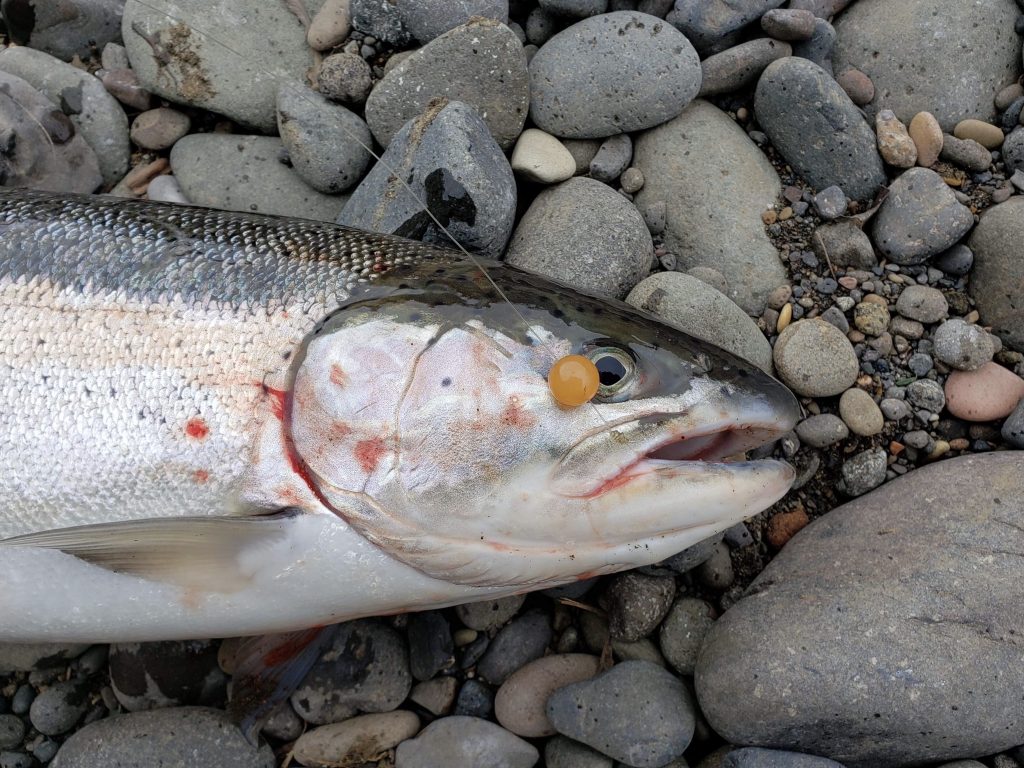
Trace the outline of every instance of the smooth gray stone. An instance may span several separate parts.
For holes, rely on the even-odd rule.
[[[762,313],[769,292],[788,281],[788,274],[765,231],[760,214],[773,205],[781,190],[780,178],[769,161],[738,125],[722,111],[704,100],[694,101],[676,118],[637,137],[632,164],[643,172],[646,182],[634,199],[641,211],[663,201],[666,207],[665,245],[677,258],[677,269],[686,270],[703,265],[717,270],[728,280],[729,298],[754,317]]]
[[[400,0],[397,4],[404,28],[422,46],[444,33],[458,26],[466,23],[473,17],[489,18],[504,24],[508,24],[509,6],[508,0],[459,0],[459,2],[439,2],[435,0]]]
[[[685,36],[661,19],[637,12],[621,11],[588,18],[555,35],[540,49],[530,62],[530,117],[539,128],[563,138],[599,138],[649,128],[677,116],[700,90],[701,71],[697,53]]]
[[[38,732],[48,736],[55,736],[71,730],[89,708],[87,685],[84,681],[71,680],[58,682],[42,691],[32,702],[29,714],[32,725]]]
[[[365,117],[373,135],[385,147],[406,123],[426,110],[431,101],[441,97],[467,104],[477,111],[502,149],[510,148],[523,129],[529,107],[529,78],[526,59],[521,43],[509,27],[492,20],[476,20],[449,31],[409,55],[387,73],[371,92],[366,102]]]
[[[516,206],[516,187],[511,167],[483,121],[474,109],[460,102],[440,103],[406,125],[395,137],[382,158],[357,188],[337,218],[337,223],[377,232],[382,232],[441,245],[451,246],[450,238],[429,217],[423,207],[424,202],[455,239],[469,251],[493,258],[500,257],[511,234]],[[414,199],[402,182],[409,184],[418,199]]]
[[[564,282],[578,290],[622,298],[650,272],[654,258],[653,242],[640,214],[624,197],[601,182],[583,177],[577,177],[547,189],[537,196],[515,230],[505,260],[511,265]]]
[[[153,768],[157,766],[215,766],[219,768],[273,768],[276,762],[270,746],[266,744],[257,749],[248,743],[237,726],[224,711],[195,707],[181,707],[114,716],[88,724],[70,736],[61,747],[51,766],[55,768]]]
[[[816,18],[813,32],[810,40],[793,42],[793,55],[810,61],[823,69],[830,77],[834,75],[833,55],[836,39],[836,33],[834,27],[828,22],[820,18]]]
[[[676,0],[674,8],[666,15],[666,20],[686,35],[701,55],[716,53],[729,47],[736,33],[747,25],[757,21],[766,11],[783,5],[783,0],[691,0]]]
[[[0,154],[0,180],[8,187],[26,187],[57,192],[92,193],[102,184],[102,179],[96,155],[76,127],[58,106],[19,77],[0,71],[0,132],[6,150]]]
[[[539,759],[539,753],[533,745],[494,723],[476,717],[460,716],[451,716],[438,719],[422,730],[415,738],[407,740],[398,745],[395,757],[396,768],[494,768],[532,768]]]
[[[903,172],[889,187],[889,193],[872,222],[872,238],[878,250],[894,263],[904,265],[919,264],[952,246],[974,226],[974,218],[969,208],[959,202],[953,192],[938,174],[930,169],[918,167]]]
[[[1024,353],[1024,197],[1013,197],[1003,203],[992,207],[982,216],[968,243],[974,255],[974,264],[969,285],[969,291],[977,306],[984,324],[989,325],[1006,347]]]
[[[766,749],[754,747],[746,747],[732,751],[726,755],[722,763],[722,768],[845,768],[839,763],[827,758],[793,752]]]
[[[111,186],[121,180],[128,170],[130,158],[130,149],[127,118],[120,104],[110,95],[97,78],[46,53],[24,47],[11,47],[0,51],[0,70],[23,79],[60,107],[76,126],[81,136],[95,152],[104,183]]]
[[[1024,127],[1019,127],[1010,132],[1005,138],[1003,143],[1000,149],[1003,161],[1006,165],[1008,172],[1013,173],[1014,171],[1024,169]]]
[[[1018,745],[1024,726],[1019,660],[1024,612],[1024,451],[967,455],[920,467],[874,492],[835,509],[800,531],[711,629],[702,648],[696,672],[696,689],[701,708],[713,729],[728,741],[826,755],[852,768],[887,768],[951,760],[964,755],[989,755]]]
[[[287,153],[279,137],[219,134],[191,134],[178,141],[171,150],[170,159],[172,170],[187,198],[194,204],[230,210],[299,217],[332,222],[345,203],[347,197],[325,195],[308,186],[285,162]]]
[[[1021,44],[1013,23],[1020,12],[1013,0],[898,0],[857,0],[836,21],[837,40],[834,55],[837,73],[853,67],[868,75],[875,87],[875,97],[865,108],[871,118],[882,108],[892,109],[905,125],[920,111],[931,112],[948,134],[961,119],[974,118],[990,121],[996,116],[992,97],[1002,88],[1015,80],[1021,71]]]
[[[589,169],[591,178],[610,184],[619,178],[622,173],[628,166],[632,158],[633,148],[632,142],[628,134],[617,134],[605,140],[595,156],[591,161]]]
[[[129,58],[141,84],[148,90],[169,100],[213,111],[231,118],[246,126],[269,132],[275,129],[275,98],[278,85],[285,80],[302,80],[313,61],[313,53],[306,43],[304,26],[284,2],[268,3],[263,0],[175,0],[173,19],[137,0],[127,0],[122,23],[122,33]],[[309,11],[314,14],[319,4],[312,1]]]
[[[374,158],[370,151],[373,145],[373,138],[365,122],[355,114],[339,104],[332,103],[316,92],[299,83],[284,83],[278,88],[276,104],[278,131],[291,159],[293,169],[309,185],[321,192],[332,194],[347,191],[362,179]]]
[[[86,58],[94,47],[102,49],[106,43],[118,40],[121,34],[120,26],[125,0],[2,0],[0,7],[11,40],[17,44],[46,52],[64,61],[70,61],[76,54]]]
[[[760,77],[755,94],[755,110],[757,119],[777,150],[803,179],[818,189],[837,185],[852,199],[870,199],[886,181],[884,167],[877,150],[874,132],[846,93],[821,67],[805,59],[791,57],[771,63]]]
[[[1005,421],[1001,428],[1001,436],[1013,447],[1019,449],[1024,449],[1024,399],[1022,399],[1011,414]]]
[[[604,13],[608,10],[608,0],[538,0],[540,7],[547,12],[556,16],[566,16],[576,18],[583,18]]]
[[[791,44],[769,38],[758,38],[712,55],[701,62],[702,78],[699,96],[704,97],[738,90],[756,82],[765,68],[774,61],[792,55]]]
[[[35,643],[0,643],[0,674],[37,669],[46,669],[66,666],[68,661],[77,657],[89,648],[89,644]]]

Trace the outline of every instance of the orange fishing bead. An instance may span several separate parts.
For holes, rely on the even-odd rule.
[[[554,398],[563,406],[576,407],[592,400],[598,391],[600,383],[600,377],[597,367],[589,358],[579,355],[568,355],[556,361],[549,372],[548,379],[549,387]]]

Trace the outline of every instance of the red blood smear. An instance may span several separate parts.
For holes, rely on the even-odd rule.
[[[204,439],[208,436],[210,431],[205,421],[201,417],[196,417],[189,420],[185,426],[185,432],[188,437],[200,440]]]
[[[286,395],[285,391],[272,388],[262,384],[263,391],[269,396],[272,412],[277,419],[283,421],[286,409],[285,405]]]
[[[285,642],[266,653],[263,659],[264,664],[269,667],[275,667],[288,662],[294,658],[305,648],[316,639],[322,628],[316,627],[290,638]]]
[[[364,472],[370,473],[375,470],[380,460],[386,451],[386,447],[384,442],[380,437],[359,441],[354,448],[354,455]]]
[[[206,483],[209,479],[209,473],[205,470],[199,469],[194,472],[194,478],[196,483],[201,484]]]

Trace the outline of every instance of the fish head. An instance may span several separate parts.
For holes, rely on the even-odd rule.
[[[485,283],[471,270],[435,276],[414,289],[411,282],[342,308],[310,341],[297,365],[293,386],[292,441],[324,503],[372,542],[398,559],[436,578],[473,586],[525,590],[659,561],[771,505],[789,489],[795,473],[785,461],[744,461],[742,453],[774,440],[794,427],[800,406],[788,389],[755,366],[617,301],[590,297],[532,275],[496,265]],[[566,407],[553,398],[547,377],[555,361],[573,353],[593,360],[603,381],[594,399],[577,407]]]

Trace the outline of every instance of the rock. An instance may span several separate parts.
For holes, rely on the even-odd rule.
[[[25,187],[64,193],[92,193],[103,181],[95,152],[86,142],[72,121],[52,102],[19,77],[0,71],[0,88],[8,98],[0,100],[0,130],[8,150],[0,155],[0,167],[5,187]]]
[[[56,736],[71,730],[87,711],[89,707],[88,685],[83,681],[71,680],[57,683],[41,692],[32,702],[29,715],[32,725],[38,732],[48,736]]]
[[[189,133],[191,122],[189,117],[180,111],[163,107],[141,112],[132,122],[130,132],[131,140],[138,146],[144,149],[161,150],[169,148],[180,139]]]
[[[855,199],[869,199],[886,181],[883,165],[876,149],[874,134],[853,102],[825,70],[810,61],[793,57],[772,62],[761,75],[755,94],[755,111],[759,122],[777,150],[808,183],[819,188],[836,185],[842,188],[848,197]]]
[[[147,198],[153,201],[174,203],[187,205],[191,204],[185,195],[174,176],[169,174],[158,176],[151,181],[147,187],[146,194]]]
[[[89,644],[37,643],[0,643],[0,674],[6,675],[11,672],[30,671],[37,669],[49,669],[66,666],[67,662],[79,656],[89,648]]]
[[[576,171],[576,161],[567,148],[555,137],[539,129],[529,128],[522,133],[517,141],[511,157],[511,167],[514,172],[530,180],[548,184],[556,183],[573,177]]]
[[[370,620],[356,620],[339,625],[331,644],[324,652],[291,697],[292,706],[305,721],[316,725],[340,722],[360,712],[369,713],[387,712],[395,709],[404,701],[410,690],[412,682],[408,664],[407,651],[402,637],[394,629]]]
[[[25,735],[26,727],[21,718],[12,714],[0,714],[0,750],[14,749],[21,745]]]
[[[1024,449],[1024,398],[1022,398],[1002,426],[1001,431],[1002,438],[1011,446],[1018,449]]]
[[[811,11],[803,9],[788,9],[775,8],[767,11],[761,18],[760,22],[762,28],[767,35],[778,40],[787,41],[801,41],[810,39],[813,35],[815,24],[815,16]]]
[[[499,689],[494,701],[495,717],[501,725],[516,735],[531,738],[554,735],[556,731],[548,719],[546,711],[547,701],[554,692],[567,685],[592,678],[599,670],[599,657],[583,654],[557,654],[538,659],[527,664],[511,675]]]
[[[759,38],[727,49],[721,52],[708,57],[701,62],[702,76],[698,97],[704,97],[738,90],[752,84],[758,79],[765,68],[775,60],[792,55],[792,47],[787,43],[769,38]]]
[[[372,147],[372,136],[365,122],[346,108],[330,102],[321,95],[298,83],[283,83],[278,90],[276,109],[279,135],[289,154],[293,169],[305,182],[318,191],[329,194],[344,192],[358,183],[374,159],[367,148]]]
[[[766,372],[771,373],[772,353],[770,344],[748,315],[726,296],[704,281],[690,275],[676,272],[660,272],[644,279],[627,296],[626,301],[639,309],[655,315],[687,333],[707,341],[753,363]]]
[[[889,193],[873,221],[872,233],[874,241],[879,250],[895,263],[903,265],[918,264],[955,244],[975,223],[970,209],[960,203],[952,191],[938,174],[926,168],[915,168],[904,172],[890,185]]]
[[[990,152],[977,142],[972,140],[962,140],[950,135],[944,135],[940,158],[973,172],[978,173],[985,171],[992,165],[992,159]]]
[[[917,408],[925,410],[931,413],[939,413],[945,405],[945,399],[941,385],[935,381],[928,379],[920,379],[909,384],[906,389],[906,401]]]
[[[722,768],[844,768],[843,765],[827,758],[793,752],[766,749],[755,747],[746,747],[732,751],[726,755],[722,763]]]
[[[766,11],[781,6],[785,0],[732,0],[727,3],[709,3],[704,0],[676,0],[673,10],[668,13],[666,20],[686,35],[702,56],[727,49],[743,27],[758,20]]]
[[[872,115],[881,107],[892,109],[904,123],[923,109],[933,113],[943,129],[950,132],[955,124],[966,117],[994,118],[992,96],[998,89],[1014,81],[1022,68],[1019,41],[1012,28],[1018,11],[1012,0],[985,0],[967,5],[957,0],[910,0],[894,5],[884,0],[859,0],[837,19],[835,59],[838,68],[855,67],[866,73],[875,84],[876,96],[865,108]],[[875,56],[881,50],[888,55]]]
[[[1012,172],[1024,168],[1024,128],[1016,128],[1005,139],[1001,149],[1002,158],[1006,166],[1008,171]]]
[[[528,613],[516,618],[498,632],[477,666],[480,677],[493,684],[500,685],[514,672],[530,662],[542,656],[552,640],[553,636],[549,618],[543,613]]]
[[[661,626],[659,633],[659,647],[665,658],[676,672],[682,675],[692,676],[696,665],[698,653],[704,637],[715,621],[716,615],[712,606],[703,600],[692,597],[683,596],[677,599]]]
[[[845,391],[842,395],[839,402],[839,410],[842,419],[854,434],[869,437],[880,433],[884,426],[884,418],[878,406],[870,394],[860,389],[852,388]]]
[[[793,47],[793,55],[811,62],[820,67],[832,78],[833,70],[832,55],[835,44],[836,36],[835,30],[829,22],[821,18],[816,18],[812,36],[808,41],[794,42]]]
[[[440,719],[430,724],[415,738],[404,741],[398,747],[395,758],[395,768],[478,768],[483,765],[492,768],[532,768],[539,759],[539,753],[531,744],[493,723],[478,718],[455,716]]]
[[[115,42],[109,42],[103,46],[101,54],[101,68],[106,70],[119,69],[130,69],[130,63],[124,46]]]
[[[623,191],[629,194],[634,194],[642,189],[645,179],[641,170],[635,167],[628,167],[622,173],[620,179],[620,185]]]
[[[608,6],[608,0],[538,0],[541,8],[553,16],[564,16],[578,18],[582,18],[605,13]]]
[[[925,323],[935,323],[945,318],[948,313],[948,304],[944,295],[938,289],[921,285],[911,285],[903,290],[896,302],[896,311],[902,316]]]
[[[1021,275],[1024,262],[1024,197],[1015,197],[991,208],[982,216],[969,241],[969,246],[974,255],[974,260],[969,289],[985,325],[989,326],[1008,348],[1024,352],[1024,280]]]
[[[557,736],[548,740],[545,745],[544,756],[547,768],[613,768],[613,760],[579,743],[561,736]]]
[[[402,0],[398,5],[404,27],[412,37],[422,45],[428,43],[448,31],[468,22],[474,17],[490,19],[507,25],[509,18],[509,0],[471,0],[454,3],[439,3],[434,0]]]
[[[953,130],[953,134],[956,138],[964,140],[972,140],[980,144],[990,151],[996,149],[1003,143],[1004,137],[1002,130],[998,127],[982,120],[968,118],[957,123]]]
[[[849,434],[848,428],[842,419],[833,414],[824,413],[809,416],[797,425],[796,432],[801,441],[815,448],[824,448],[846,439]]]
[[[483,632],[494,630],[501,626],[517,614],[525,599],[521,594],[512,596],[458,605],[455,609],[459,619],[466,627]]]
[[[777,174],[765,156],[730,117],[706,101],[698,100],[689,105],[680,116],[639,136],[635,144],[633,164],[644,173],[645,183],[635,199],[641,211],[663,201],[666,206],[665,247],[678,258],[677,269],[684,270],[699,266],[713,267],[724,275],[729,285],[728,296],[750,315],[761,315],[767,295],[789,277],[765,232],[760,214],[773,205],[782,187]]]
[[[638,768],[656,768],[681,755],[692,739],[695,723],[693,704],[683,683],[663,668],[646,661],[627,661],[590,680],[563,687],[548,699],[547,716],[559,733],[596,749],[603,754]]]
[[[101,80],[103,86],[107,92],[122,104],[133,109],[144,111],[150,108],[152,97],[150,93],[143,87],[134,71],[130,69],[114,69],[104,73]]]
[[[423,611],[410,614],[408,626],[410,670],[416,680],[423,681],[431,679],[441,671],[454,663],[454,645],[449,626],[443,614],[438,611]]]
[[[1004,418],[1012,413],[1019,400],[1024,397],[1024,380],[994,362],[987,362],[974,371],[953,371],[947,379],[944,389],[946,404],[951,415],[971,422],[988,421]]]
[[[486,718],[492,717],[494,706],[494,693],[492,689],[477,679],[472,678],[465,681],[459,691],[452,714],[456,716],[468,716]]]
[[[1005,110],[1013,103],[1024,96],[1024,86],[1018,83],[1012,83],[999,91],[994,100],[994,104],[998,112]]]
[[[350,0],[352,17],[352,24],[355,29],[397,48],[403,47],[410,42],[410,35],[405,27],[400,5],[390,0]]]
[[[942,127],[931,113],[923,111],[914,115],[909,124],[908,131],[914,142],[918,153],[917,162],[919,166],[929,168],[938,160],[944,143]]]
[[[913,167],[917,161],[917,149],[904,124],[897,119],[891,110],[883,109],[876,116],[876,131],[878,148],[883,160],[892,166],[905,169]]]
[[[129,712],[185,705],[221,706],[226,698],[226,677],[217,664],[217,646],[209,641],[170,641],[164,642],[113,644],[110,648],[109,662],[111,685],[119,703]]]
[[[319,93],[329,99],[347,104],[357,105],[365,101],[372,88],[372,69],[360,55],[344,52],[326,56],[316,72],[316,88]]]
[[[292,754],[301,765],[313,768],[334,768],[338,766],[356,766],[375,761],[383,757],[400,743],[416,735],[419,730],[419,719],[413,712],[395,711],[386,713],[362,715],[337,723],[322,726],[303,733],[295,743]]]
[[[589,174],[593,178],[608,184],[613,184],[629,165],[633,152],[633,146],[628,134],[617,134],[606,139],[590,163]]]
[[[325,51],[343,42],[349,36],[351,29],[351,13],[349,0],[326,0],[313,16],[306,35],[307,42],[315,51]]]
[[[854,68],[849,68],[837,75],[836,80],[856,106],[863,106],[869,103],[874,97],[874,86],[869,77],[859,70]]]
[[[799,394],[814,397],[827,397],[840,394],[854,384],[859,371],[859,365],[852,346],[844,334],[832,325],[821,319],[799,320],[786,327],[779,336],[773,352],[776,369],[782,381]]]
[[[521,220],[510,242],[505,261],[514,266],[562,281],[580,290],[621,298],[650,271],[653,261],[653,244],[647,228],[637,210],[618,193],[596,180],[579,177],[562,183],[539,194]]]
[[[525,55],[518,39],[507,26],[491,20],[475,20],[445,33],[405,58],[376,85],[366,101],[366,120],[374,136],[381,145],[387,146],[409,120],[423,113],[434,99],[442,97],[468,105],[481,116],[495,140],[502,149],[510,148],[522,131],[528,110],[530,82]]]
[[[313,61],[302,24],[284,3],[267,4],[261,0],[176,0],[174,18],[147,3],[128,0],[122,22],[122,35],[133,68],[145,89],[169,100],[220,113],[246,126],[269,132],[275,128],[275,93],[282,79],[301,80]],[[230,40],[231,48],[218,44],[215,40]]]
[[[649,576],[637,573],[627,573],[615,575],[605,595],[603,603],[608,611],[610,637],[614,640],[633,642],[647,636],[656,629],[671,607],[675,592],[675,581],[671,578]]]
[[[812,199],[815,210],[822,219],[831,220],[838,218],[847,211],[847,197],[840,187],[832,185],[818,192]]]
[[[223,768],[273,768],[276,762],[271,748],[265,744],[259,750],[248,743],[235,723],[222,711],[196,707],[182,707],[110,717],[88,724],[70,736],[61,747],[52,765],[56,768],[94,768],[100,765],[121,768],[150,768],[154,766],[195,765],[199,755],[203,764]]]
[[[947,321],[936,329],[933,340],[935,354],[938,359],[955,369],[964,370],[975,370],[992,359],[994,352],[991,336],[979,326],[967,323],[961,319],[955,318]]]
[[[530,62],[530,117],[538,127],[560,137],[579,138],[599,138],[653,127],[677,116],[700,90],[701,66],[696,52],[685,36],[659,18],[631,11],[621,11],[588,18],[555,35],[540,49]]]
[[[828,513],[801,531],[755,580],[748,591],[712,628],[702,649],[696,673],[696,688],[701,707],[713,729],[732,743],[746,743],[825,754],[849,766],[890,767],[998,752],[1020,740],[1018,726],[1024,714],[1017,680],[1005,674],[1020,653],[1016,638],[1024,628],[1018,592],[1022,560],[1014,554],[1024,521],[1024,454],[1011,452],[957,458],[917,469],[879,490]],[[823,718],[833,723],[857,723],[856,727],[822,727]],[[993,717],[1011,728],[992,728]]]
[[[171,150],[170,161],[174,174],[186,195],[195,204],[224,209],[333,221],[345,200],[320,193],[305,184],[294,171],[282,162],[284,148],[280,139],[273,137],[218,134],[191,134],[178,141]]]
[[[809,10],[818,17],[823,19],[827,19],[838,14],[850,4],[854,0],[790,0],[789,7],[797,9],[804,9]]]
[[[261,733],[266,736],[288,742],[296,740],[305,730],[305,724],[291,706],[289,702],[285,701],[276,708],[262,728]]]
[[[9,47],[0,52],[0,70],[22,79],[42,93],[68,116],[80,135],[95,153],[104,182],[111,185],[120,180],[128,170],[129,160],[128,121],[121,107],[96,78],[43,52],[24,47]]]
[[[879,336],[886,331],[890,320],[890,315],[885,304],[865,301],[856,305],[854,309],[854,323],[857,329],[869,336]]]
[[[974,259],[973,252],[965,245],[959,243],[931,260],[932,265],[949,275],[961,276],[970,272]]]
[[[20,46],[29,46],[68,62],[76,55],[85,57],[91,54],[93,48],[102,49],[104,45],[119,38],[121,33],[120,26],[125,0],[63,0],[59,3],[48,0],[3,0],[0,7],[10,40]]]
[[[445,676],[422,682],[416,685],[410,693],[409,699],[432,715],[441,716],[449,714],[454,706],[459,682],[453,677]]]

